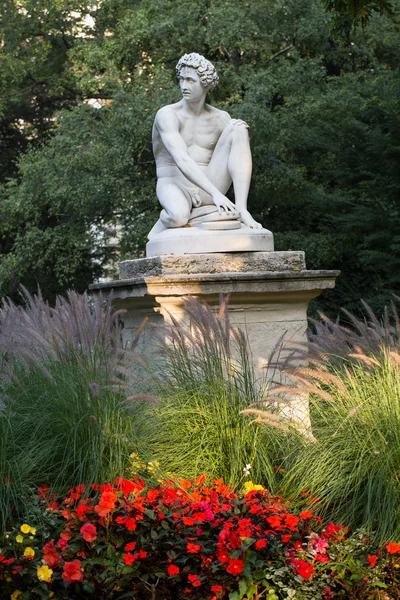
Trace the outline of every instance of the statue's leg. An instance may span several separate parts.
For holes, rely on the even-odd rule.
[[[185,194],[184,190],[172,178],[163,177],[158,179],[156,192],[159,201],[163,209],[160,214],[160,219],[165,228],[182,227],[186,225],[189,219],[191,208],[191,201],[189,195]]]
[[[175,182],[173,178],[167,177],[158,178],[156,191],[158,199],[163,209],[160,214],[160,218],[153,227],[148,235],[148,240],[168,228],[184,227],[187,224],[190,216],[191,206],[191,201],[189,195]]]
[[[261,224],[257,223],[250,214],[247,209],[247,201],[251,178],[252,170],[252,160],[249,139],[248,126],[244,121],[233,119],[227,124],[216,145],[212,158],[206,170],[206,173],[215,186],[225,195],[229,188],[233,182],[235,199],[235,203],[241,214],[241,219],[243,223],[253,228],[262,228]]]

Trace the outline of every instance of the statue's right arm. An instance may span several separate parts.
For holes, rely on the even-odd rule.
[[[190,156],[187,146],[179,131],[179,121],[175,112],[168,107],[164,107],[157,112],[155,123],[164,146],[167,151],[185,177],[195,185],[199,187],[212,196],[219,192],[216,188],[196,163]]]

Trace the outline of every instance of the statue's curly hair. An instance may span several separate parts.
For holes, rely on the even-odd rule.
[[[214,89],[218,83],[219,78],[213,64],[203,56],[197,53],[189,53],[191,54],[186,54],[181,57],[178,62],[176,68],[177,77],[179,78],[181,70],[184,66],[194,68],[197,72],[201,82],[206,88]]]

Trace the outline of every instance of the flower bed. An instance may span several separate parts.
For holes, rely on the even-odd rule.
[[[95,598],[108,600],[130,598],[157,600],[230,600],[267,598],[273,600],[288,598],[314,599],[349,598],[398,598],[400,593],[397,558],[400,553],[400,545],[390,543],[379,553],[373,552],[368,540],[361,536],[349,538],[346,527],[330,523],[323,529],[320,519],[311,509],[295,514],[288,503],[258,487],[247,483],[247,492],[240,497],[220,479],[207,485],[203,475],[194,481],[167,481],[153,489],[146,489],[143,480],[117,479],[114,484],[77,486],[58,504],[44,487],[40,491],[45,511],[51,511],[57,526],[45,533],[48,539],[42,539],[42,533],[27,523],[21,524],[4,541],[0,555],[0,598],[16,600]]]

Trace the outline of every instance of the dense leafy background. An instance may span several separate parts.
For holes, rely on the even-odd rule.
[[[342,306],[354,310],[361,296],[379,311],[395,292],[400,293],[400,171],[397,164],[400,156],[399,0],[382,3],[383,15],[369,9],[370,3],[328,2],[329,14],[319,0],[178,0],[104,0],[97,6],[81,0],[4,0],[0,28],[0,138],[1,152],[0,223],[0,295],[14,295],[21,281],[31,290],[39,284],[48,299],[72,286],[80,291],[101,274],[109,254],[101,240],[117,222],[122,226],[120,257],[135,257],[143,253],[146,234],[157,217],[158,206],[154,190],[155,173],[151,147],[151,127],[157,108],[179,98],[174,75],[175,64],[182,53],[196,50],[214,61],[220,74],[220,83],[210,101],[250,123],[255,172],[250,197],[250,209],[275,235],[277,250],[305,249],[309,268],[343,270],[336,289],[324,295],[318,304],[333,314]],[[95,98],[103,105],[99,110],[86,101]],[[337,24],[350,19],[342,30]]]

